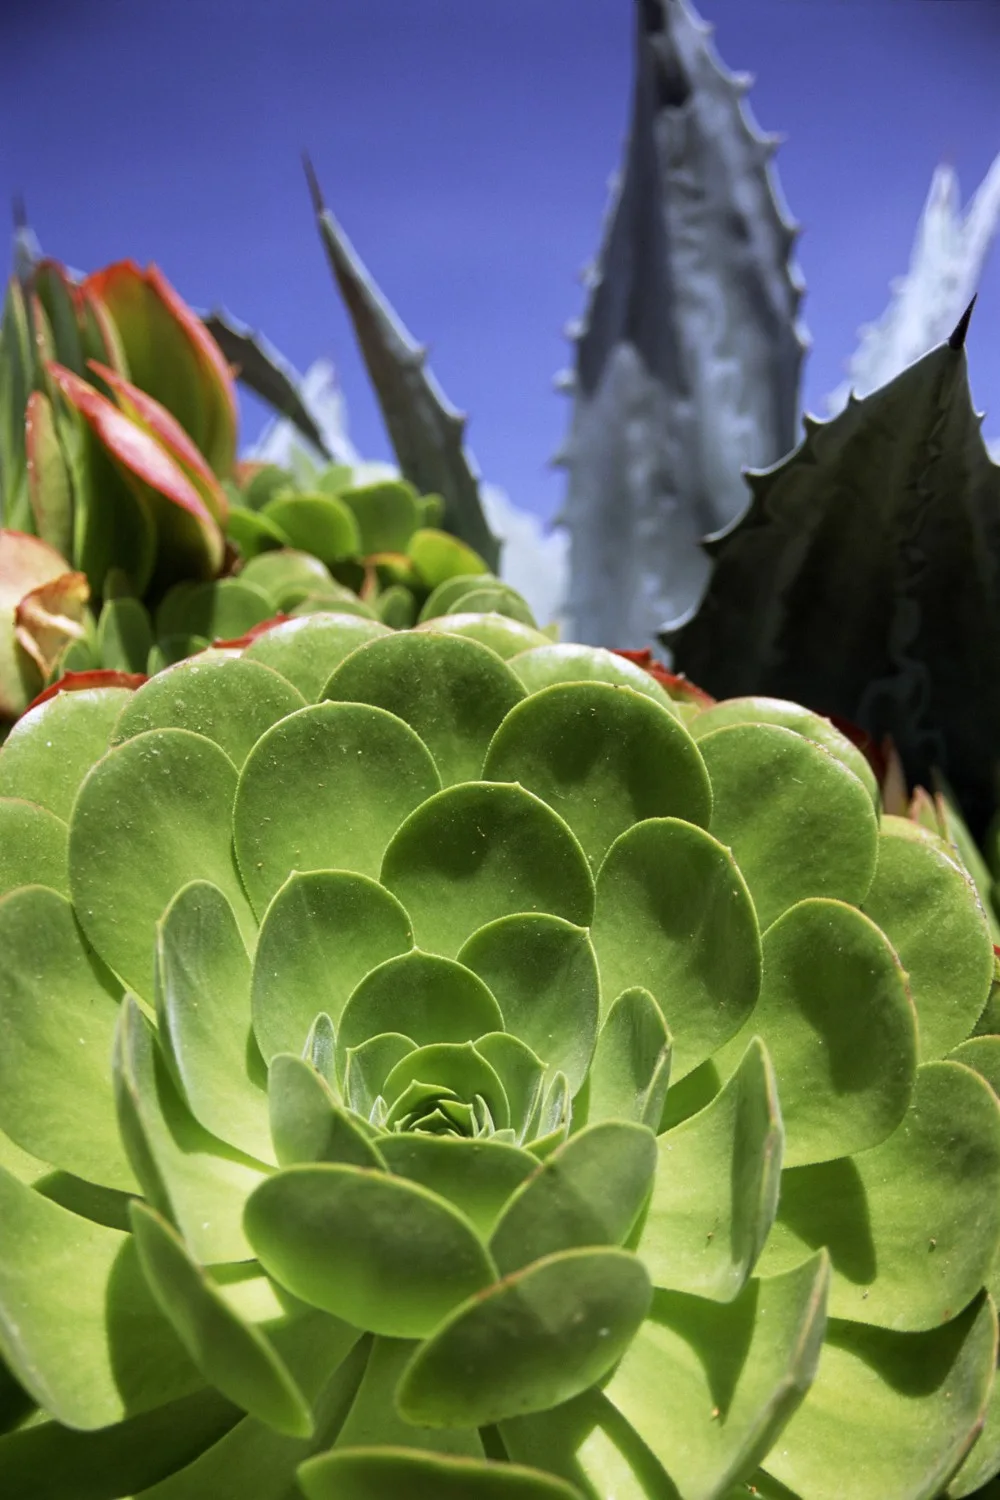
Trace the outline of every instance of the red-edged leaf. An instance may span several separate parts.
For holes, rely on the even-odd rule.
[[[46,688],[27,706],[26,713],[45,702],[60,692],[79,691],[104,687],[121,687],[134,690],[143,685],[148,679],[146,675],[107,669],[97,669],[83,672],[67,672],[57,681]]]
[[[888,759],[886,751],[868,732],[852,721],[840,715],[831,714],[827,716],[836,729],[853,743],[864,754],[872,769],[880,786],[885,779],[888,768]]]
[[[213,518],[222,526],[228,515],[228,502],[223,488],[203,455],[177,420],[164,406],[114,370],[92,358],[86,363],[114,393],[122,410],[170,452],[196,488]]]
[[[86,633],[85,623],[90,591],[85,574],[76,571],[63,573],[53,579],[39,585],[22,596],[15,608],[15,636],[18,643],[35,664],[44,679],[52,671],[66,647],[73,641],[83,639]]]
[[[32,535],[8,529],[0,531],[0,718],[14,720],[38,690],[40,683],[40,674],[35,664],[23,651],[16,638],[16,612],[23,598],[41,585],[59,577],[68,571],[66,560],[46,542]]]
[[[233,474],[233,479],[240,488],[245,488],[256,475],[269,465],[265,462],[252,460],[240,460],[235,463]]]
[[[108,308],[122,339],[132,381],[170,410],[203,452],[217,476],[231,475],[236,453],[237,408],[234,382],[223,354],[196,314],[187,306],[154,264],[144,270],[128,259],[109,266],[87,278],[84,284]]]
[[[623,657],[639,666],[658,682],[676,700],[693,703],[704,709],[711,706],[717,701],[682,674],[676,674],[670,671],[654,658],[649,647],[641,650],[617,649],[613,653]]]
[[[149,433],[87,383],[53,362],[48,372],[71,406],[81,415],[96,438],[139,494],[150,499],[155,508],[158,543],[158,567],[162,578],[174,575],[202,577],[217,575],[224,563],[225,547],[222,533],[195,487],[171,454]],[[163,501],[168,502],[175,512],[164,514]],[[191,518],[186,525],[181,523],[184,516]]]
[[[294,617],[287,614],[279,613],[274,616],[250,628],[243,636],[226,640],[217,639],[212,643],[214,647],[221,649],[234,649],[247,647],[259,636]]]

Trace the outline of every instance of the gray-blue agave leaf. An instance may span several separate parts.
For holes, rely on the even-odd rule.
[[[696,608],[711,568],[698,540],[727,527],[747,504],[741,468],[771,465],[794,445],[801,360],[807,342],[797,314],[804,286],[790,258],[797,228],[787,220],[769,163],[777,142],[759,133],[741,103],[749,82],[724,70],[709,45],[710,30],[685,0],[637,0],[636,74],[632,121],[625,162],[605,223],[603,242],[576,348],[572,425],[562,460],[570,472],[564,516],[572,535],[569,619],[577,639],[618,646],[642,646],[663,623]]]

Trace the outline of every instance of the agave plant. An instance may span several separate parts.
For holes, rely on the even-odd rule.
[[[674,697],[639,665],[596,648],[560,644],[444,583],[417,628],[398,631],[357,613],[315,612],[181,662],[141,684],[56,693],[20,719],[0,752],[0,1412],[0,1492],[58,1500],[491,1498],[517,1500],[767,1496],[876,1500],[967,1495],[1000,1467],[1000,1426],[990,1405],[998,1342],[991,1278],[1000,1234],[1000,1036],[990,1034],[994,951],[977,891],[949,842],[912,820],[884,816],[868,762],[829,722],[785,702]]]

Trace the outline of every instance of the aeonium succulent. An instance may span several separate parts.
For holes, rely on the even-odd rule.
[[[868,763],[825,719],[769,699],[680,707],[641,666],[594,648],[553,644],[522,620],[463,607],[399,632],[365,615],[313,612],[175,665],[139,685],[55,694],[19,721],[0,753],[0,1411],[0,1491],[50,1500],[191,1500],[233,1494],[252,1500],[489,1500],[731,1499],[752,1493],[805,1500],[897,1500],[968,1495],[1000,1468],[1000,1432],[990,1403],[998,1342],[990,1282],[1000,1233],[1000,1037],[986,1034],[994,961],[988,926],[969,875],[937,832],[881,813]]]

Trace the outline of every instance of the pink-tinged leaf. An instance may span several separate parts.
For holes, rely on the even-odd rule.
[[[163,405],[112,369],[95,360],[89,360],[88,365],[114,393],[121,409],[167,449],[182,468],[201,496],[206,507],[218,524],[223,525],[228,517],[229,507],[225,492],[203,455],[177,420]]]
[[[67,562],[55,549],[39,538],[19,531],[0,530],[0,717],[9,721],[17,718],[41,687],[41,672],[16,639],[16,612],[23,598],[41,585],[68,573]]]
[[[129,369],[121,337],[108,309],[93,289],[84,284],[72,288],[74,302],[84,359],[96,359],[114,368],[121,376],[128,377]]]
[[[55,414],[51,402],[43,392],[34,391],[28,400],[25,416],[25,434],[29,496],[36,529],[39,536],[65,557],[69,557],[72,550],[73,524],[73,491],[70,473],[58,436]]]
[[[80,414],[96,438],[137,492],[152,503],[157,532],[157,573],[162,583],[179,577],[207,578],[218,574],[226,557],[223,534],[196,489],[175,459],[156,439],[89,384],[54,362],[49,367],[49,374],[72,407]]]
[[[28,712],[61,692],[82,691],[98,688],[117,687],[134,690],[143,685],[148,679],[147,675],[108,669],[97,669],[81,672],[66,672],[56,681],[43,690],[27,707],[24,712]]]
[[[18,643],[35,664],[44,679],[50,674],[70,642],[85,638],[87,609],[90,593],[86,576],[79,572],[65,572],[54,579],[39,585],[21,598],[15,609],[15,636]]]
[[[233,474],[234,481],[241,489],[245,488],[256,475],[269,465],[263,461],[241,460],[235,464]]]
[[[105,304],[120,334],[125,351],[131,380],[172,412],[209,461],[214,472],[222,478],[231,475],[236,453],[237,408],[234,381],[223,354],[200,320],[152,264],[143,271],[132,261],[121,261],[87,278],[83,285]]]

